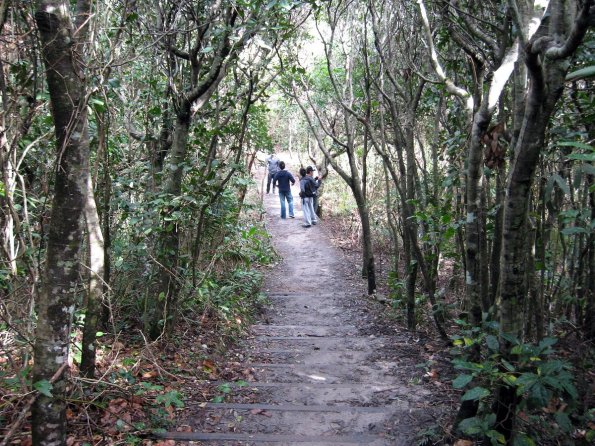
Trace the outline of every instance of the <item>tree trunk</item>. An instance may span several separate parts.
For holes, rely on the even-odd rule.
[[[482,137],[487,131],[493,114],[488,108],[485,100],[479,111],[475,114],[472,127],[467,159],[468,163],[466,179],[466,203],[465,246],[466,282],[465,309],[469,315],[469,323],[473,326],[477,326],[481,323],[482,303],[485,299],[481,292],[482,290],[483,274],[485,270],[483,266],[486,261],[482,247],[485,242],[485,210],[481,199],[483,184],[483,154]]]
[[[490,273],[489,306],[491,307],[495,304],[500,274],[500,261],[502,237],[502,225],[504,200],[503,167],[497,168],[496,175],[496,198],[495,205],[498,208],[494,217],[494,233],[492,245],[490,265]]]
[[[375,264],[373,252],[372,235],[368,208],[362,192],[358,187],[353,187],[352,189],[357,206],[362,226],[363,269],[367,274],[368,294],[373,294],[376,290],[376,279]]]
[[[148,290],[151,294],[147,296],[145,312],[145,331],[153,341],[157,339],[168,328],[168,320],[175,314],[175,302],[178,290],[178,264],[179,236],[177,223],[165,220],[166,215],[162,215],[163,220],[161,231],[156,243],[158,264],[156,266],[156,286],[154,290]],[[163,188],[164,194],[172,198],[180,195],[184,168],[186,160],[187,146],[190,124],[190,103],[184,102],[178,112],[173,134],[173,141],[166,167],[164,171],[168,173]],[[171,213],[174,209],[172,204],[172,208],[167,211]]]
[[[586,309],[584,325],[587,338],[591,340],[595,340],[595,235],[592,233],[588,236],[587,257],[588,270],[586,276],[585,290],[586,294]],[[587,183],[591,191],[589,195],[589,201],[591,209],[591,218],[593,222],[595,219],[595,191],[593,187],[595,184],[595,176],[589,174]]]
[[[87,227],[89,268],[88,275],[88,287],[86,295],[85,316],[85,321],[83,330],[82,347],[81,371],[84,376],[90,378],[94,377],[96,358],[96,336],[98,329],[102,305],[104,285],[105,257],[103,236],[101,230],[101,224],[96,205],[91,176],[89,176],[87,185],[88,189],[85,205],[85,216]]]
[[[82,222],[89,170],[89,144],[87,126],[86,88],[83,82],[79,57],[80,48],[73,44],[74,34],[69,14],[69,1],[43,0],[39,2],[35,17],[40,36],[50,95],[58,152],[55,185],[47,247],[47,257],[41,290],[37,306],[38,320],[34,352],[33,383],[49,380],[62,365],[68,361],[71,323],[75,305],[75,295],[79,282],[79,253],[83,235]],[[65,395],[66,381],[59,378],[52,387],[52,396],[39,395],[32,409],[32,423],[33,445],[62,445],[66,443]]]
[[[566,74],[569,64],[564,60],[571,55],[581,42],[588,27],[592,1],[586,1],[577,16],[570,18],[564,14],[574,14],[576,10],[562,2],[554,2],[548,10],[551,15],[548,21],[542,23],[540,29],[535,35],[539,37],[529,41],[525,47],[525,61],[531,81],[527,95],[523,124],[515,146],[514,157],[508,179],[504,212],[500,286],[499,290],[500,330],[502,335],[513,336],[522,341],[525,316],[526,286],[526,251],[532,248],[527,246],[527,222],[531,189],[539,157],[544,144],[546,127],[564,88]],[[515,389],[503,383],[497,391],[495,405],[497,417],[496,426],[510,444],[515,431],[516,405]],[[508,342],[501,342],[502,358],[515,362]],[[566,42],[559,46],[561,36],[568,36]],[[547,33],[557,38],[548,38]],[[567,29],[569,25],[573,26],[572,30]]]
[[[111,301],[110,297],[111,267],[110,253],[111,247],[111,202],[112,188],[110,170],[110,165],[109,152],[106,146],[103,155],[103,177],[102,179],[103,187],[99,189],[103,189],[101,212],[100,214],[102,222],[102,233],[104,236],[104,271],[103,294],[101,316],[101,327],[105,329],[109,324],[112,314]]]

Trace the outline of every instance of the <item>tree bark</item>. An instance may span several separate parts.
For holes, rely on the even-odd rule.
[[[532,248],[527,246],[527,225],[529,205],[534,176],[541,151],[544,145],[546,129],[557,102],[562,93],[569,64],[564,60],[573,54],[587,31],[593,0],[584,1],[581,11],[575,14],[573,7],[563,2],[552,2],[548,11],[550,19],[541,23],[539,29],[533,36],[520,35],[525,41],[525,61],[530,79],[529,90],[527,94],[523,124],[515,146],[514,156],[506,188],[507,192],[504,209],[501,272],[499,292],[499,309],[500,331],[502,335],[512,336],[522,341],[525,316],[525,307],[527,295],[526,279],[526,251]],[[516,414],[516,398],[515,389],[502,383],[496,392],[495,411],[497,415],[496,426],[510,444],[514,435]],[[502,356],[514,363],[510,342],[501,342]],[[523,17],[516,17],[517,22],[523,22]],[[562,36],[567,39],[560,44]]]
[[[34,353],[33,382],[48,381],[64,363],[68,361],[71,323],[75,305],[75,294],[79,285],[79,253],[83,235],[82,223],[89,171],[89,143],[87,127],[87,115],[86,92],[76,40],[69,14],[69,2],[56,0],[40,0],[35,17],[40,36],[50,95],[57,145],[56,175],[47,248],[47,257],[42,286],[37,306],[38,320]],[[58,379],[52,388],[52,396],[40,395],[32,408],[32,432],[34,445],[62,445],[66,443],[65,394],[67,389],[65,379]]]
[[[85,302],[85,319],[82,342],[82,355],[80,368],[81,372],[85,377],[91,378],[95,375],[96,353],[96,339],[101,313],[104,289],[105,253],[104,241],[101,229],[101,224],[97,209],[91,176],[88,176],[87,193],[85,204],[85,218],[87,226],[88,254],[89,263],[88,268],[88,287]]]
[[[166,215],[162,215],[163,220],[160,234],[156,248],[156,255],[159,263],[156,267],[156,285],[154,290],[150,290],[147,299],[145,309],[145,332],[154,340],[158,338],[167,327],[168,318],[173,314],[170,310],[174,307],[179,285],[177,274],[178,265],[179,237],[177,222],[166,221]],[[174,128],[172,146],[166,164],[167,177],[163,189],[164,194],[173,198],[180,194],[184,168],[187,152],[187,145],[191,119],[190,109],[191,104],[185,101],[179,107]],[[173,207],[166,212],[173,211]]]

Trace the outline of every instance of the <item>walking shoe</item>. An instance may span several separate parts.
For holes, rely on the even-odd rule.
[[[318,222],[317,221],[313,221],[312,224],[313,225],[317,225]]]
[[[312,226],[308,224],[304,224],[303,227],[305,228],[309,228]]]
[[[293,215],[291,215],[288,217],[293,219],[296,217]]]

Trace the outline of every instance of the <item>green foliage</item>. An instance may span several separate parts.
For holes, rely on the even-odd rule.
[[[37,391],[45,396],[49,397],[53,397],[51,390],[53,389],[53,385],[47,380],[41,380],[36,382],[35,382],[33,386]]]
[[[212,402],[216,403],[220,403],[225,401],[226,397],[232,394],[234,387],[244,387],[248,385],[248,383],[242,380],[240,380],[233,383],[225,383],[221,384],[216,388],[219,394],[212,398]]]
[[[463,322],[459,321],[464,328],[462,335],[453,337],[456,357],[453,361],[455,368],[462,372],[452,382],[453,388],[466,390],[461,397],[462,401],[477,401],[479,405],[479,413],[474,417],[462,421],[458,427],[465,435],[489,438],[493,445],[504,444],[504,438],[497,430],[495,424],[496,418],[492,405],[492,393],[489,389],[505,386],[514,388],[518,398],[517,415],[522,413],[525,420],[532,420],[525,424],[520,422],[521,429],[516,436],[516,444],[535,444],[533,440],[541,438],[546,428],[550,430],[549,435],[565,437],[572,429],[572,423],[569,417],[576,410],[575,403],[578,397],[570,364],[554,357],[556,352],[553,347],[558,341],[554,338],[545,338],[536,344],[522,343],[515,339],[507,336],[497,338],[498,324],[486,321],[481,328],[471,328]],[[482,353],[481,361],[473,362],[466,359],[469,352],[480,348]],[[500,353],[503,345],[511,345],[510,353],[513,359]]]
[[[23,382],[27,387],[31,387],[31,366],[28,366],[23,369],[19,370],[14,373],[0,369],[0,379],[6,389],[12,392],[17,393],[23,390],[22,388]]]
[[[182,399],[182,395],[177,391],[170,391],[166,393],[158,395],[155,400],[157,404],[160,404],[167,408],[168,407],[184,408],[184,403]]]

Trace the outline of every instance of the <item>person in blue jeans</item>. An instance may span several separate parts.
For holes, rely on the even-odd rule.
[[[273,181],[273,188],[277,185],[281,208],[281,218],[286,220],[286,213],[285,200],[287,200],[289,213],[289,218],[294,218],[293,200],[290,183],[291,181],[291,185],[295,184],[295,180],[292,174],[285,170],[285,163],[282,161],[279,162],[279,171],[275,175]]]

